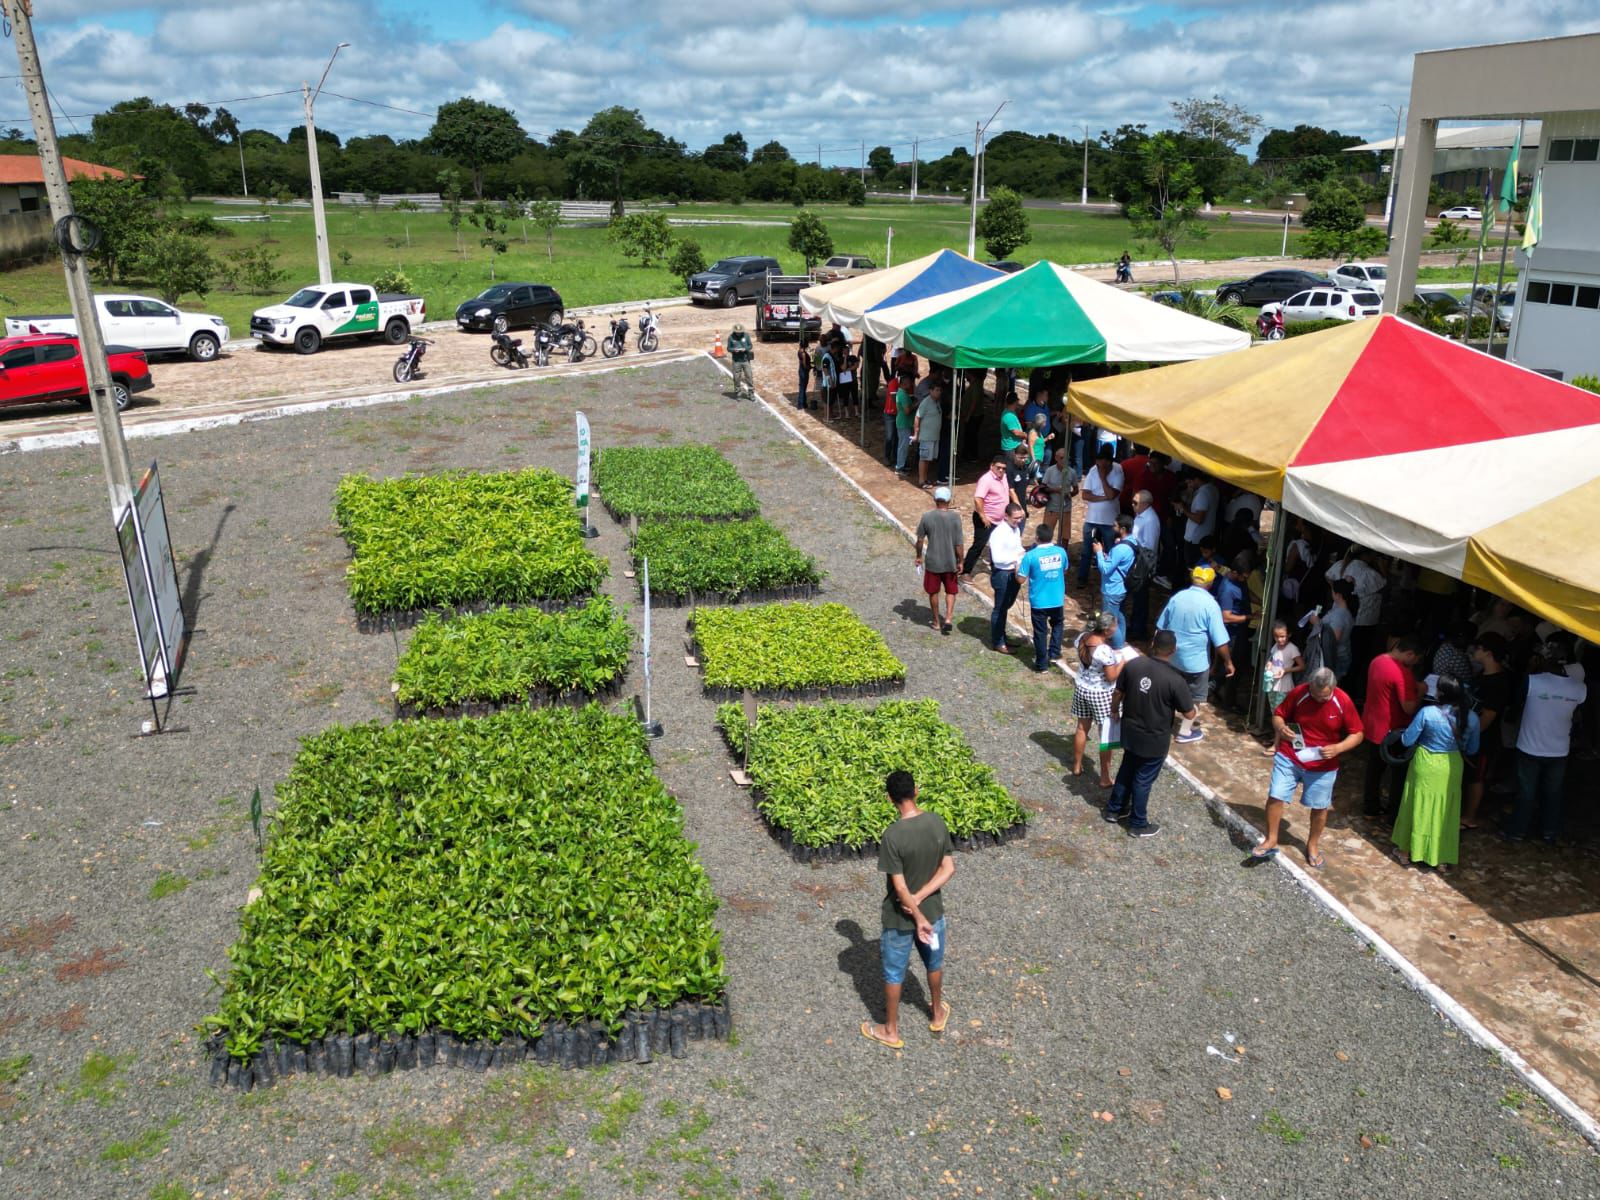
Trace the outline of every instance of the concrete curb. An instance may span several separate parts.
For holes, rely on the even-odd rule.
[[[1273,860],[1293,881],[1331,915],[1344,923],[1428,1000],[1431,1006],[1481,1047],[1496,1055],[1560,1114],[1566,1118],[1591,1145],[1600,1150],[1600,1123],[1399,951],[1351,911],[1304,868],[1279,853]],[[1258,830],[1179,761],[1169,756],[1165,764],[1189,785],[1222,820],[1226,826],[1253,846],[1264,838]],[[757,391],[756,398],[777,419],[904,536],[911,541],[914,533],[830,458]],[[965,581],[962,589],[992,607],[989,598]],[[1062,662],[1055,666],[1076,681],[1076,672]],[[731,370],[707,354],[706,358],[731,378]],[[1020,625],[1008,621],[1008,628],[1031,637]]]

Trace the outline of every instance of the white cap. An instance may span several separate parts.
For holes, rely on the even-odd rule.
[[[936,501],[950,502],[952,494],[950,488],[945,486],[940,486],[935,489],[933,493],[933,499]]]

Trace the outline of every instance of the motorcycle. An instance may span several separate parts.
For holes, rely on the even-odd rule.
[[[639,322],[637,340],[638,349],[644,353],[654,352],[658,348],[659,340],[658,332],[659,320],[647,305]]]
[[[549,365],[551,353],[558,347],[555,332],[551,327],[545,325],[535,326],[533,331],[534,339],[534,348],[533,361],[536,366],[543,367]]]
[[[1284,319],[1281,309],[1262,309],[1256,321],[1256,328],[1257,336],[1264,340],[1281,340],[1286,336]]]
[[[1115,282],[1119,284],[1132,283],[1133,279],[1131,272],[1131,266],[1128,262],[1119,261],[1116,267]]]
[[[610,320],[610,333],[600,341],[600,348],[603,355],[608,358],[615,357],[625,351],[628,328],[628,323],[625,313],[620,316]]]
[[[401,355],[393,367],[393,377],[395,382],[403,384],[424,377],[420,367],[427,347],[434,343],[430,340],[414,337],[409,339],[408,347]]]
[[[489,357],[499,366],[514,369],[529,367],[529,357],[522,349],[521,339],[514,339],[504,332],[492,333],[492,343]]]

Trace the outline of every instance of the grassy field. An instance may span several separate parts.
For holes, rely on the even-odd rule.
[[[489,255],[478,243],[479,231],[462,221],[460,247],[443,214],[399,213],[333,205],[327,211],[334,277],[365,282],[384,269],[402,269],[426,299],[431,319],[449,318],[458,304],[491,283]],[[568,305],[576,306],[677,294],[683,284],[661,265],[646,269],[624,259],[601,228],[562,228],[556,233],[553,258],[548,257],[542,237],[530,225],[525,243],[521,227],[512,229],[509,252],[495,262],[496,278],[532,279],[555,285]],[[959,206],[886,202],[853,209],[839,204],[814,206],[831,231],[837,252],[866,253],[882,264],[887,230],[894,228],[893,258],[899,262],[945,247],[965,250],[967,218]],[[219,291],[181,297],[181,305],[223,315],[237,337],[247,332],[250,313],[316,278],[313,224],[310,209],[273,210],[270,223],[237,223],[213,248],[218,255],[265,237],[289,276],[271,296]],[[698,241],[708,262],[729,254],[770,254],[788,270],[800,271],[804,264],[786,245],[791,205],[741,205],[681,205],[670,213],[675,220],[709,222],[677,228],[679,236]],[[1045,258],[1064,263],[1109,262],[1126,249],[1138,259],[1156,257],[1155,251],[1132,238],[1128,222],[1115,214],[1029,210],[1034,239],[1012,257],[1025,263]],[[53,262],[6,272],[0,281],[7,313],[65,312],[67,305],[61,267]],[[1181,257],[1215,259],[1278,253],[1282,233],[1272,227],[1218,224],[1207,239],[1183,247]],[[187,211],[218,216],[251,214],[250,207],[194,204]],[[149,285],[132,279],[115,284],[119,290],[150,291]]]

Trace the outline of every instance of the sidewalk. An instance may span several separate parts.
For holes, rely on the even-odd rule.
[[[1589,844],[1556,848],[1501,842],[1489,826],[1462,835],[1461,865],[1447,874],[1403,868],[1388,856],[1387,828],[1361,815],[1361,763],[1345,769],[1323,844],[1327,867],[1314,875],[1327,890],[1592,1116],[1600,1117],[1600,868]],[[1264,829],[1264,805],[1270,768],[1261,740],[1246,731],[1240,718],[1208,713],[1204,742],[1174,749],[1174,757],[1257,829]],[[912,483],[898,482],[875,455],[856,444],[856,421],[827,425],[810,413],[786,413],[845,473],[909,528],[914,526],[931,499]],[[1301,863],[1306,811],[1291,812],[1282,839],[1286,853]],[[1600,784],[1597,763],[1574,761],[1570,769],[1583,776],[1569,796],[1593,795]],[[971,509],[973,463],[956,482],[952,507],[966,518]],[[1066,645],[1082,626],[1084,593],[1068,590]],[[1568,829],[1593,829],[1594,813],[1569,804]],[[763,388],[774,404],[793,403],[769,378]],[[1027,627],[1026,595],[1012,609],[1012,622]],[[963,632],[961,618],[977,607],[965,599],[958,603],[957,630]],[[988,602],[987,582],[981,568],[973,584]],[[868,447],[879,440],[869,413]],[[1094,787],[1091,764],[1086,762],[1085,787]],[[1075,533],[1083,505],[1074,503]],[[1068,547],[1076,567],[1077,544]]]

